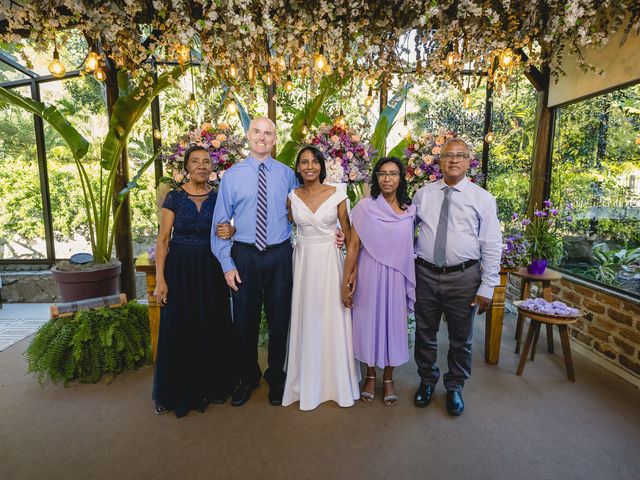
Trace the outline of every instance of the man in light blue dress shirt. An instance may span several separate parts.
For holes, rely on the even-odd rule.
[[[437,360],[437,334],[443,313],[447,323],[449,340],[448,365],[449,370],[443,377],[447,395],[447,410],[451,416],[459,416],[464,408],[462,392],[465,381],[470,377],[473,322],[475,311],[483,314],[491,301],[494,287],[499,284],[499,274],[502,245],[502,239],[495,198],[485,190],[470,181],[466,176],[470,161],[470,149],[463,140],[455,138],[443,144],[440,155],[440,167],[444,176],[442,180],[426,185],[417,192],[413,200],[420,223],[420,230],[416,246],[416,302],[415,306],[416,326],[415,357],[421,382],[414,398],[415,406],[426,407],[429,403],[435,386],[440,376]]]
[[[268,368],[263,376],[270,385],[269,400],[272,405],[281,405],[285,379],[284,371],[291,304],[292,280],[292,249],[286,204],[288,193],[298,185],[293,170],[271,157],[276,138],[275,124],[265,117],[252,120],[248,133],[250,156],[227,171],[221,180],[213,220],[211,238],[212,251],[220,262],[233,299],[233,315],[237,371],[240,381],[232,397],[232,406],[243,405],[260,382],[262,374],[258,361],[257,346],[263,302],[269,328]],[[216,225],[232,222],[236,228],[233,240],[216,236]]]

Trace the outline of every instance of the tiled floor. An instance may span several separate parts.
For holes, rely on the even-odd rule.
[[[4,350],[14,344],[37,331],[39,327],[48,321],[50,317],[49,304],[4,304],[2,309],[0,309],[0,351]]]

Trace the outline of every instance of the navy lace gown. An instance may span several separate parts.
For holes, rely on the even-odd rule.
[[[231,361],[232,329],[229,291],[220,264],[210,250],[210,236],[213,212],[217,194],[213,191],[206,195],[199,209],[195,203],[184,190],[178,189],[168,193],[163,206],[176,214],[169,249],[165,264],[165,276],[168,287],[167,304],[161,310],[161,316],[153,391],[153,399],[174,412],[179,418],[194,409],[202,411],[208,403],[227,399],[235,385]]]

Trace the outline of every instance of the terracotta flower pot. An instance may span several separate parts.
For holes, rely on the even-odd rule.
[[[530,265],[527,266],[528,273],[538,275],[542,275],[546,269],[547,263],[547,259],[532,259]]]
[[[52,273],[63,301],[68,302],[91,298],[107,296],[119,293],[119,275],[121,271],[121,263],[118,261],[117,263],[108,265],[98,265],[85,270],[69,271],[58,270],[56,266],[52,268]]]

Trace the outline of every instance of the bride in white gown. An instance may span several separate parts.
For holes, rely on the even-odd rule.
[[[343,256],[335,241],[336,224],[339,218],[343,232],[348,236],[350,230],[346,204],[347,195],[333,187],[321,183],[326,175],[322,153],[313,147],[305,147],[298,154],[295,173],[304,185],[290,193],[288,203],[291,219],[297,225],[297,241],[293,256],[293,292],[287,363],[287,374],[282,405],[287,406],[299,401],[301,410],[312,410],[325,401],[332,400],[342,407],[352,406],[359,397],[359,373],[353,353],[352,330],[350,310],[345,309],[341,301],[340,291],[343,269]]]

